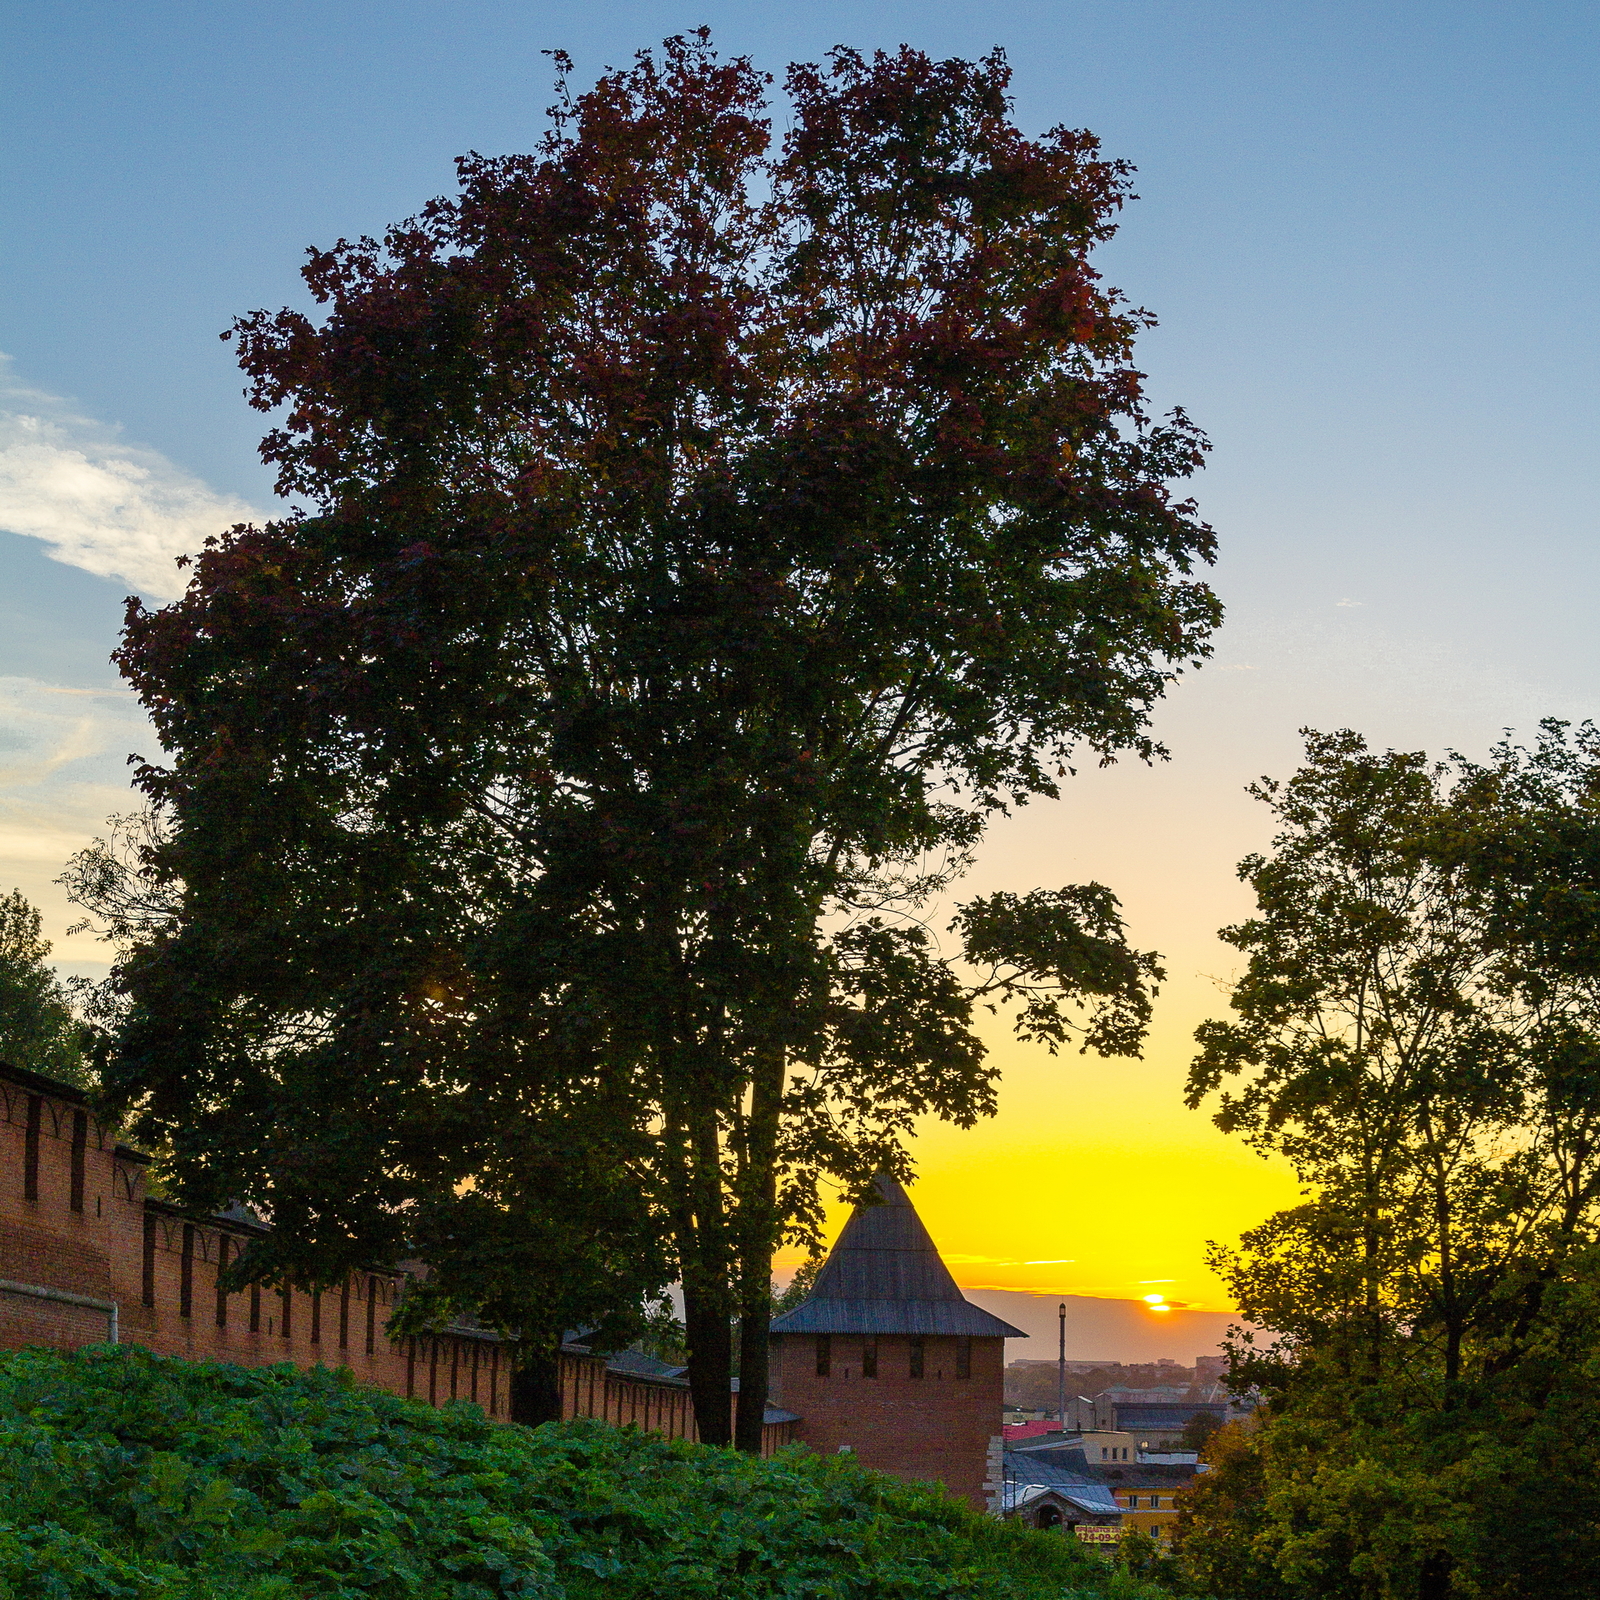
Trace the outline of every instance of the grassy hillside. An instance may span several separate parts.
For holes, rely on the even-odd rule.
[[[1153,1595],[1154,1591],[1106,1569],[1069,1540],[995,1524],[924,1490],[796,1449],[769,1463],[583,1421],[531,1431],[490,1425],[466,1404],[437,1410],[356,1388],[337,1373],[189,1364],[105,1346],[68,1355],[31,1351],[0,1357],[0,1598],[21,1600],[297,1600],[344,1596],[395,1600],[755,1600],[903,1600]]]

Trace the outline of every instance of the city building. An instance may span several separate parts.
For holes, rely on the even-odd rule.
[[[1169,1537],[1179,1511],[1179,1497],[1204,1467],[1192,1461],[1180,1463],[1142,1461],[1135,1450],[1127,1459],[1093,1459],[1080,1440],[1031,1442],[1003,1448],[1002,1477],[1006,1484],[1072,1483],[1099,1488],[1117,1508],[1120,1529],[1136,1528],[1162,1540]],[[1131,1448],[1096,1442],[1095,1450]]]
[[[1124,1463],[1137,1459],[1141,1442],[1131,1433],[1113,1430],[1090,1430],[1074,1436],[1075,1446],[1083,1450],[1087,1462],[1096,1464],[1107,1463]]]
[[[1230,1405],[1224,1401],[1196,1401],[1157,1403],[1118,1401],[1113,1407],[1116,1429],[1121,1432],[1137,1435],[1144,1449],[1158,1448],[1160,1441],[1178,1439],[1189,1421],[1195,1416],[1204,1415],[1215,1418],[1220,1425],[1230,1419]]]
[[[1015,1518],[1038,1530],[1058,1529],[1088,1542],[1113,1542],[1122,1526],[1122,1508],[1108,1489],[1087,1474],[1022,1454],[1004,1451],[997,1481],[990,1483],[994,1508],[1001,1517]]]

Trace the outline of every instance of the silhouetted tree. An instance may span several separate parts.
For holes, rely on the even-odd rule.
[[[1234,1382],[1259,1387],[1270,1403],[1259,1428],[1232,1441],[1225,1474],[1241,1492],[1206,1491],[1183,1536],[1201,1578],[1222,1594],[1258,1594],[1261,1562],[1292,1596],[1517,1596],[1532,1580],[1556,1593],[1588,1593],[1600,1582],[1600,1346],[1594,1331],[1600,1284],[1600,739],[1550,722],[1533,751],[1506,744],[1487,765],[1370,751],[1356,734],[1308,735],[1308,762],[1290,781],[1257,786],[1282,826],[1271,853],[1243,862],[1259,914],[1222,934],[1249,958],[1233,994],[1234,1019],[1202,1026],[1190,1104],[1221,1090],[1217,1124],[1289,1159],[1308,1189],[1306,1202],[1269,1219],[1216,1259],[1246,1317],[1280,1335],[1268,1348],[1237,1344]]]
[[[153,868],[183,895],[180,920],[120,965],[130,1008],[109,1082],[172,1135],[176,1181],[193,1199],[245,1193],[279,1219],[284,1266],[327,1273],[353,1250],[392,1246],[560,1107],[605,1143],[638,1227],[662,1231],[680,1275],[700,1436],[730,1438],[730,1325],[741,1327],[737,1442],[757,1448],[765,1397],[772,1252],[785,1233],[814,1238],[823,1178],[862,1195],[879,1169],[906,1173],[905,1133],[925,1113],[967,1124],[993,1108],[993,1073],[969,1024],[974,1004],[1011,1008],[1023,1037],[1128,1054],[1141,1042],[1156,964],[1126,945],[1116,899],[1099,884],[989,896],[960,907],[943,951],[923,922],[997,811],[1055,792],[1076,752],[1155,754],[1145,717],[1174,671],[1206,650],[1218,605],[1189,569],[1212,554],[1211,532],[1166,487],[1198,466],[1204,443],[1184,418],[1147,419],[1130,345],[1144,323],[1087,263],[1127,194],[1128,174],[1078,131],[1025,139],[1009,118],[1006,64],[839,52],[788,75],[787,134],[772,142],[767,78],[697,34],[559,101],[536,154],[460,162],[461,191],[385,235],[312,253],[305,279],[324,314],[252,315],[236,328],[255,404],[283,415],[263,449],[307,514],[230,533],[202,553],[186,597],[156,614],[132,606],[121,658],[169,753],[138,776],[169,829]],[[563,1194],[500,1188],[503,1217]]]

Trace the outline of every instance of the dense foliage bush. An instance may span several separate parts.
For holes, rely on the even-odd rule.
[[[0,1358],[0,1598],[11,1600],[287,1600],[355,1596],[402,1600],[594,1600],[789,1597],[821,1600],[1153,1594],[1061,1537],[994,1523],[930,1491],[794,1448],[770,1462],[583,1420],[531,1430],[494,1425],[466,1403],[436,1409],[356,1387],[343,1373],[193,1364],[102,1346],[67,1355],[30,1350]]]

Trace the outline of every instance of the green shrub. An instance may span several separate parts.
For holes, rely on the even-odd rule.
[[[435,1409],[358,1387],[342,1372],[188,1364],[129,1348],[96,1347],[68,1355],[29,1350],[0,1358],[0,1596],[5,1600],[288,1600],[343,1596],[406,1600],[724,1600],[739,1596],[831,1600],[1155,1594],[1067,1540],[993,1522],[927,1489],[795,1448],[768,1462],[583,1420],[530,1430],[494,1425],[466,1403]]]

